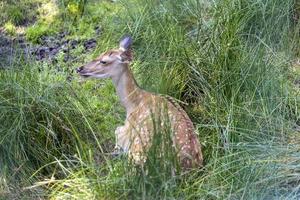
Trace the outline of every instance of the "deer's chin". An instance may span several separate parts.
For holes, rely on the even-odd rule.
[[[90,77],[92,77],[102,79],[109,78],[111,77],[107,74],[95,74]]]

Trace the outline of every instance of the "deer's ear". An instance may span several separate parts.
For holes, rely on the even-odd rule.
[[[120,51],[121,50],[125,51],[129,50],[132,44],[132,38],[129,36],[124,36],[121,40],[119,44]]]
[[[120,58],[121,56],[121,61],[124,62],[131,62],[133,58],[131,49],[127,49],[129,50],[125,50],[125,51],[121,53]]]

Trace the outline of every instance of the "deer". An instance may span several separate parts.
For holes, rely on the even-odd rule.
[[[111,78],[114,85],[118,96],[122,105],[126,111],[126,119],[124,125],[116,128],[115,132],[116,144],[114,148],[127,154],[129,159],[138,165],[143,165],[147,159],[147,152],[151,146],[153,140],[154,134],[153,116],[157,118],[161,113],[162,107],[167,107],[167,113],[172,133],[172,145],[177,153],[180,166],[185,169],[189,169],[202,166],[203,162],[203,158],[200,143],[193,124],[190,118],[180,105],[172,98],[149,92],[139,87],[129,66],[133,60],[132,45],[133,41],[131,36],[124,36],[119,43],[119,48],[106,51],[98,57],[90,62],[76,69],[77,73],[83,78],[95,78],[100,79]],[[165,122],[161,120],[161,126]]]

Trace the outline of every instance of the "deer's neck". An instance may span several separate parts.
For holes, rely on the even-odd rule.
[[[124,67],[124,69],[120,76],[112,78],[114,84],[116,88],[117,95],[119,96],[121,103],[125,108],[126,110],[127,116],[132,112],[135,110],[136,106],[141,102],[142,98],[142,93],[143,91],[139,88],[133,75],[129,68],[128,67]]]

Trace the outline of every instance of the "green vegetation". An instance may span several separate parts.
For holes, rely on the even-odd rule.
[[[21,56],[15,58],[13,63],[0,71],[0,199],[30,199],[34,197],[44,197],[52,199],[262,199],[299,199],[300,136],[299,85],[295,84],[299,79],[299,30],[299,6],[294,0],[224,0],[220,1],[186,0],[147,1],[143,0],[115,1],[47,1],[27,0],[19,7],[16,0],[11,3],[7,1],[0,2],[2,20],[0,24],[7,30],[14,30],[13,26],[23,26],[20,21],[35,20],[24,27],[27,40],[40,44],[45,36],[66,32],[68,39],[84,40],[94,38],[98,41],[95,51],[85,52],[82,42],[68,53],[75,59],[64,62],[65,52],[57,54],[57,62],[27,60]],[[162,155],[158,153],[167,146],[169,138],[156,137],[144,169],[134,166],[123,156],[115,158],[109,154],[114,148],[114,129],[123,123],[125,116],[124,111],[118,102],[112,83],[108,80],[92,80],[81,82],[73,70],[108,49],[116,47],[119,40],[124,34],[130,34],[134,39],[134,61],[131,65],[139,84],[145,89],[173,96],[189,104],[185,107],[196,126],[204,152],[204,168],[174,175],[170,169],[177,165],[173,155],[166,148]],[[158,135],[165,130],[156,130]]]
[[[10,22],[8,22],[4,25],[4,29],[7,33],[11,35],[15,35],[16,33],[16,29],[15,25]]]
[[[17,25],[23,25],[29,22],[32,22],[36,16],[36,14],[35,10],[43,0],[21,0],[23,1],[17,0],[4,0],[0,2],[0,12],[1,10],[0,17],[0,25],[1,25],[7,21],[11,21],[13,23]]]
[[[52,32],[49,32],[49,27],[47,25],[43,24],[39,25],[38,23],[36,26],[29,27],[26,32],[26,39],[34,43],[38,43],[39,41],[42,37],[42,36],[46,36],[50,34]]]

